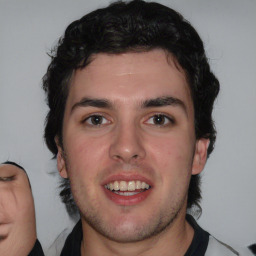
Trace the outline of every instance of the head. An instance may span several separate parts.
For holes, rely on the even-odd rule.
[[[134,54],[148,53],[157,50],[161,50],[165,53],[166,57],[185,77],[191,99],[193,111],[193,127],[196,140],[204,139],[208,141],[207,157],[213,151],[216,134],[212,117],[213,104],[219,90],[219,85],[218,81],[211,71],[208,62],[201,39],[193,27],[176,11],[157,3],[149,3],[142,1],[133,1],[131,2],[116,2],[106,8],[97,10],[85,16],[69,25],[55,50],[43,82],[43,87],[47,94],[48,104],[50,109],[46,119],[45,138],[48,147],[56,157],[58,150],[58,145],[65,153],[63,133],[63,125],[66,106],[75,73],[88,68],[100,55],[105,54],[113,56],[120,56],[127,53]],[[200,179],[199,174],[193,174],[190,180],[188,191],[187,208],[198,206],[201,197],[200,188]],[[70,206],[73,202],[69,185],[69,178],[63,180],[61,195],[64,202]]]
[[[0,255],[28,255],[33,247],[36,240],[36,231],[35,216],[34,203],[30,183],[27,175],[24,169],[16,163],[8,161],[0,165]]]

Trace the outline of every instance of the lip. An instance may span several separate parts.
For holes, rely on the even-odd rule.
[[[115,203],[116,205],[125,206],[132,206],[141,203],[146,200],[148,196],[152,193],[153,183],[147,178],[141,175],[137,174],[125,174],[121,173],[123,174],[116,174],[109,177],[103,181],[101,185],[102,185],[103,190],[108,199]],[[151,188],[142,192],[139,193],[131,196],[127,196],[119,195],[111,191],[104,187],[107,184],[111,182],[118,181],[134,181],[137,180],[147,183]]]
[[[153,187],[153,183],[147,178],[141,175],[137,174],[116,174],[114,175],[113,175],[104,180],[101,184],[102,186],[106,185],[111,182],[118,181],[126,181],[126,182],[130,181],[134,181],[138,180],[146,183],[151,186],[151,188]]]
[[[131,206],[136,205],[146,200],[146,199],[150,194],[152,192],[152,188],[149,189],[145,191],[139,193],[135,195],[130,196],[126,196],[115,194],[117,193],[112,192],[104,187],[103,188],[105,194],[108,198],[109,199],[117,205],[124,206]]]

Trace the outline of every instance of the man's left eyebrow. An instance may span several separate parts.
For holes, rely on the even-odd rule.
[[[177,98],[170,96],[164,96],[162,97],[158,97],[153,99],[149,99],[143,102],[142,104],[142,108],[158,107],[171,106],[178,106],[182,108],[185,112],[187,116],[187,110],[186,106],[183,101]]]
[[[105,99],[100,99],[90,98],[84,97],[86,98],[83,98],[78,102],[73,105],[71,109],[71,112],[75,111],[73,110],[79,107],[87,107],[89,106],[99,108],[112,108],[112,106],[109,101]]]

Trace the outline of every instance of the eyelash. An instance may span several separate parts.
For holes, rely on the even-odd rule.
[[[105,115],[99,114],[93,114],[89,116],[84,119],[83,119],[82,123],[86,123],[90,126],[94,127],[98,127],[104,125],[108,123],[112,123],[105,117],[103,116]],[[92,119],[93,118],[98,118],[102,120],[100,121],[104,120],[106,121],[102,121],[105,123],[93,124]],[[89,121],[90,119],[90,123]]]
[[[161,113],[154,113],[156,114],[152,115],[147,119],[145,123],[148,123],[148,124],[153,126],[154,125],[160,127],[167,127],[167,126],[175,124],[175,120],[171,117],[165,114]],[[104,115],[100,114],[93,114],[89,116],[82,120],[82,123],[88,123],[86,124],[92,127],[100,127],[111,123]],[[153,124],[154,120],[150,124],[149,121],[150,120],[155,118],[163,118],[164,123],[160,124],[162,123],[156,124],[158,123],[154,123]],[[98,119],[98,120],[92,120],[93,118]],[[94,122],[96,121],[96,123]]]
[[[6,182],[13,181],[15,177],[16,176],[11,176],[9,177],[0,177],[0,182],[3,181],[1,182]]]
[[[175,124],[175,120],[171,117],[165,114],[161,113],[157,113],[149,117],[146,121],[147,123],[150,119],[157,118],[164,118],[164,123],[162,124],[150,123],[150,125],[155,125],[161,127],[167,127],[167,126]],[[167,121],[168,123],[165,122]]]

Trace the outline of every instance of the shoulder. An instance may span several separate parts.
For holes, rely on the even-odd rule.
[[[220,241],[213,237],[214,236],[209,235],[209,239],[208,246],[206,251],[205,256],[233,256],[240,255],[238,252],[228,245]]]
[[[40,243],[37,239],[33,248],[29,254],[28,256],[44,256],[44,253]]]
[[[80,219],[77,224],[75,226],[72,231],[68,236],[65,242],[63,249],[62,248],[61,256],[67,256],[74,255],[78,256],[81,255],[80,252],[81,243],[83,235],[82,230],[82,224]]]
[[[240,254],[238,255],[245,256],[252,256],[256,255],[256,251],[251,249],[250,247],[246,248],[248,247],[241,247],[243,248],[239,248],[239,252]]]
[[[58,236],[52,244],[48,249],[46,252],[46,255],[49,256],[53,256],[60,255],[62,249],[69,234],[71,233],[72,229],[72,228],[68,227],[70,228],[65,228]]]
[[[194,237],[189,249],[188,250],[186,256],[191,255],[202,256],[200,255],[211,256],[235,256],[239,255],[241,256],[243,255],[238,253],[238,252],[228,245],[218,240],[206,231],[201,228],[192,216],[188,215],[187,214],[186,218],[189,224],[193,227],[194,231],[195,232]]]
[[[78,237],[81,236],[80,223],[80,221],[75,225],[75,227],[73,222],[61,232],[46,252],[46,256],[67,255],[64,253],[68,253],[77,243],[75,242],[77,241],[81,238]],[[71,254],[66,254],[69,255]]]

